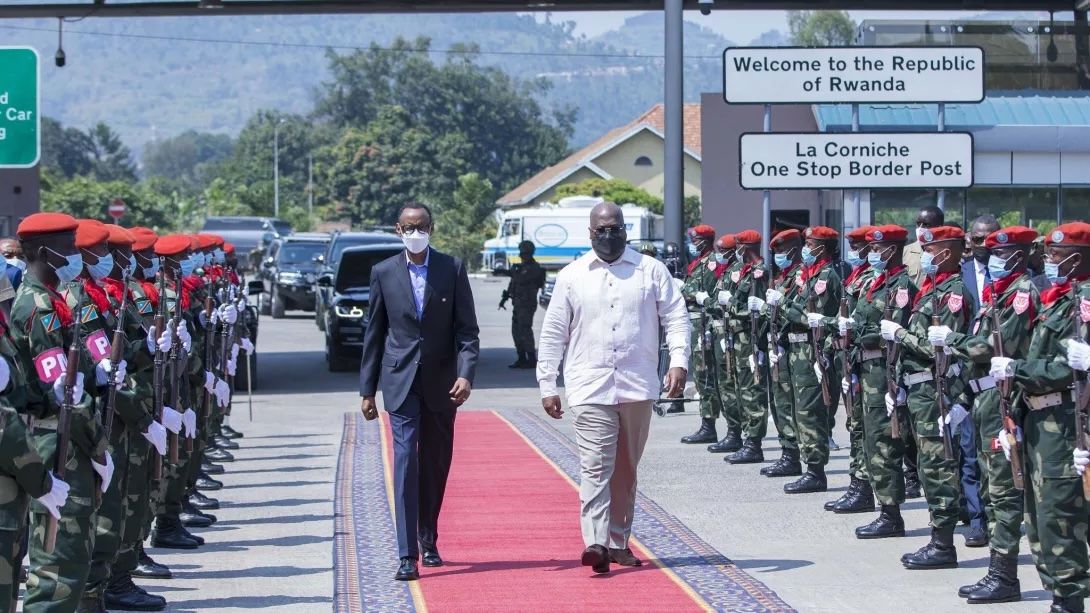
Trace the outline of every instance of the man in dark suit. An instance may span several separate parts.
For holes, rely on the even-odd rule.
[[[437,523],[452,459],[455,410],[469,398],[479,353],[478,327],[471,288],[463,261],[428,247],[432,226],[431,210],[423,204],[407,204],[400,211],[396,230],[406,245],[405,251],[376,265],[371,272],[369,324],[365,332],[360,375],[361,410],[367,420],[377,417],[375,391],[382,391],[385,409],[389,412],[393,436],[396,525],[400,563],[395,580],[419,579],[417,560],[421,550],[426,568],[443,565],[437,547]]]

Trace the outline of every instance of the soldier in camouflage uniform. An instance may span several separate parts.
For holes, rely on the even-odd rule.
[[[108,444],[94,412],[92,398],[83,391],[83,381],[95,382],[93,363],[82,354],[79,364],[67,364],[62,357],[69,345],[81,346],[83,339],[73,339],[75,318],[89,322],[98,316],[93,305],[86,305],[76,314],[68,307],[59,291],[82,272],[82,260],[75,246],[76,221],[69,216],[55,213],[39,213],[25,218],[17,230],[28,258],[28,269],[13,304],[11,330],[24,372],[36,372],[38,376],[28,378],[27,412],[37,420],[33,432],[38,452],[47,466],[56,466],[58,416],[65,396],[64,375],[66,367],[79,370],[72,392],[76,400],[70,413],[69,430],[71,445],[68,451],[65,479],[71,487],[67,502],[60,510],[61,518],[55,547],[52,552],[45,552],[48,508],[40,503],[32,504],[30,526],[30,573],[23,607],[29,613],[75,611],[79,605],[88,575],[95,535],[93,521],[96,488],[101,492],[112,476],[112,466],[107,453]]]
[[[741,268],[731,273],[731,280],[737,285],[726,307],[727,331],[735,337],[732,362],[734,379],[737,383],[738,401],[742,414],[741,420],[743,444],[739,450],[723,458],[731,464],[746,464],[762,462],[764,458],[761,442],[767,432],[768,412],[767,394],[765,384],[768,378],[765,355],[759,344],[760,332],[760,308],[751,308],[750,298],[763,295],[767,288],[769,273],[761,257],[761,235],[753,230],[745,230],[735,235]]]
[[[714,366],[713,330],[711,321],[704,309],[717,283],[715,272],[717,267],[712,251],[715,234],[714,228],[704,224],[688,229],[690,260],[687,270],[687,277],[682,288],[682,293],[687,305],[691,322],[692,362],[691,372],[700,397],[700,407],[701,425],[696,432],[681,439],[684,444],[717,443],[716,421],[720,415],[722,406],[717,383],[717,370]]]
[[[1076,393],[1085,389],[1086,370],[1090,369],[1090,347],[1085,344],[1087,323],[1090,318],[1090,225],[1075,222],[1058,226],[1046,236],[1045,271],[1053,285],[1041,293],[1042,312],[1035,320],[1028,350],[1024,359],[992,357],[990,374],[998,380],[1013,379],[1021,401],[1018,406],[1024,435],[1025,499],[1026,534],[1043,587],[1053,595],[1050,613],[1079,613],[1084,611],[1084,600],[1090,593],[1090,562],[1087,549],[1088,513],[1081,476],[1090,462],[1090,452],[1078,450],[1077,439],[1087,433],[1076,431],[1076,402],[1071,387],[1074,378]]]
[[[902,410],[888,411],[885,400],[888,391],[890,367],[896,374],[897,363],[889,364],[894,358],[895,345],[881,337],[880,324],[884,317],[901,325],[907,324],[917,290],[902,260],[907,231],[900,226],[886,225],[869,229],[865,237],[868,243],[867,261],[875,273],[849,317],[837,319],[841,337],[851,334],[858,349],[857,359],[863,415],[864,447],[870,486],[881,507],[879,517],[854,531],[858,539],[873,539],[904,536],[905,530],[900,508],[906,497],[906,477],[902,469],[907,440],[914,437]],[[892,419],[898,420],[900,437],[892,437]]]
[[[960,274],[961,257],[964,247],[964,232],[958,227],[944,226],[922,231],[920,235],[922,246],[921,267],[925,280],[914,302],[913,312],[906,326],[891,320],[882,320],[880,333],[888,341],[897,341],[901,346],[899,369],[903,387],[896,396],[886,394],[887,407],[891,408],[902,403],[907,392],[907,404],[918,447],[920,476],[930,513],[932,530],[931,541],[916,552],[902,555],[902,563],[908,569],[932,569],[957,567],[957,557],[952,535],[958,520],[958,468],[956,454],[946,455],[942,430],[949,429],[951,439],[956,435],[958,423],[968,414],[962,405],[946,402],[950,408],[941,424],[936,374],[936,356],[944,350],[934,346],[927,334],[934,318],[955,332],[968,332],[975,306]],[[957,398],[957,379],[949,380],[960,372],[956,364],[937,374],[943,377],[948,397]],[[943,355],[942,363],[952,362]]]
[[[858,364],[860,353],[853,343],[847,343],[837,334],[829,334],[830,349],[836,351],[839,371],[843,373],[841,387],[847,410],[846,423],[850,445],[849,486],[842,496],[825,504],[825,510],[840,513],[855,513],[873,511],[874,505],[864,448],[863,399],[859,389]],[[846,313],[852,313],[862,295],[869,287],[876,273],[866,261],[867,247],[866,234],[873,226],[865,226],[851,230],[846,234],[849,250],[844,259],[851,267],[851,272],[843,283],[842,304]]]
[[[829,228],[819,226],[806,229],[804,236],[805,244],[801,250],[802,268],[797,280],[799,291],[790,302],[783,302],[784,315],[787,321],[786,332],[788,366],[791,376],[795,421],[801,459],[808,467],[799,480],[784,485],[784,491],[789,494],[827,491],[827,481],[824,468],[828,462],[830,433],[829,418],[831,409],[839,400],[840,386],[835,364],[829,359],[824,342],[828,321],[835,321],[839,308],[842,282],[834,264],[840,234]],[[783,298],[774,294],[770,294],[771,302]],[[820,368],[822,375],[819,379],[817,372]]]
[[[714,348],[715,361],[718,368],[718,382],[723,416],[727,424],[727,433],[721,440],[708,446],[708,451],[712,453],[731,453],[741,448],[741,427],[742,415],[735,376],[733,371],[734,351],[734,335],[728,331],[724,310],[729,303],[736,287],[733,274],[741,269],[742,263],[737,256],[737,246],[734,235],[728,234],[719,237],[715,244],[715,259],[717,263],[717,283],[707,302],[706,310],[711,317],[714,334]]]
[[[535,247],[533,241],[525,240],[519,244],[520,262],[512,266],[510,273],[511,279],[508,287],[503,293],[499,307],[503,310],[508,299],[512,300],[512,335],[518,358],[509,368],[536,368],[536,351],[533,330],[534,314],[536,310],[538,294],[545,284],[546,272],[534,258]]]
[[[946,346],[964,363],[962,378],[968,381],[958,402],[970,407],[978,436],[978,460],[987,485],[985,500],[987,515],[991,521],[989,570],[981,580],[959,589],[959,595],[972,603],[1010,602],[1020,600],[1020,584],[1017,577],[1017,563],[1023,511],[1022,491],[1016,487],[1009,457],[1010,442],[1003,439],[1005,432],[1000,407],[1000,390],[990,372],[990,359],[996,355],[993,346],[994,320],[999,319],[1003,356],[1021,360],[1027,355],[1034,319],[1040,312],[1040,296],[1026,271],[1029,252],[1038,233],[1030,228],[1012,226],[989,233],[982,246],[989,251],[988,266],[992,284],[982,289],[981,303],[970,334],[960,334],[949,331],[945,326],[932,327],[928,334]]]

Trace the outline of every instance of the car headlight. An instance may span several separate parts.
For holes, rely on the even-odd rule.
[[[360,307],[355,305],[348,307],[340,305],[335,305],[334,309],[337,316],[344,318],[356,319],[364,317],[367,313]]]
[[[298,281],[302,278],[299,272],[279,272],[277,278],[279,283],[294,283]]]

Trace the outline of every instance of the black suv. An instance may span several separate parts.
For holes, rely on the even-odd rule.
[[[325,354],[329,370],[334,372],[349,370],[358,365],[365,329],[368,324],[369,284],[372,267],[383,260],[403,252],[400,241],[396,243],[376,244],[348,248],[339,255],[339,264],[334,274],[322,274],[318,279],[318,285],[328,292],[327,306],[319,313],[325,332]]]
[[[312,310],[315,304],[314,293],[315,282],[320,267],[314,258],[324,252],[330,240],[329,235],[318,233],[301,233],[275,239],[269,247],[266,256],[261,264],[260,277],[263,281],[265,294],[261,298],[262,312],[276,318],[284,318],[285,311],[291,309]]]
[[[401,247],[403,243],[398,236],[391,233],[370,231],[371,232],[337,232],[333,234],[324,253],[314,258],[319,268],[319,276],[328,274],[332,276],[337,269],[341,254],[348,248],[366,245],[394,246]],[[323,315],[328,305],[331,288],[318,285],[314,294],[315,308],[315,323],[320,330],[324,330],[325,321]]]

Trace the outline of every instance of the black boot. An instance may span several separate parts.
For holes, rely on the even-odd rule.
[[[1062,598],[1054,596],[1052,604],[1048,613],[1084,613],[1084,600],[1080,597]]]
[[[223,485],[222,482],[213,479],[207,475],[199,472],[195,483],[197,490],[212,491],[222,489]]]
[[[137,577],[161,579],[172,579],[172,574],[169,568],[165,565],[158,563],[145,552],[142,544],[139,544],[139,551],[138,564],[131,574]]]
[[[740,430],[736,428],[729,428],[725,437],[719,441],[708,446],[707,450],[712,453],[732,453],[742,448],[742,440],[740,434]]]
[[[801,466],[798,449],[784,448],[780,459],[772,465],[764,467],[759,471],[761,475],[772,478],[781,477],[798,476],[802,474]]]
[[[784,485],[784,492],[790,494],[823,492],[827,491],[827,481],[823,465],[808,465],[807,470],[798,480]]]
[[[858,479],[858,486],[855,492],[841,503],[834,507],[833,512],[839,514],[844,514],[870,512],[875,509],[873,490],[868,480]]]
[[[198,547],[205,544],[205,539],[201,536],[190,533],[185,527],[184,524],[181,524],[181,530],[182,534],[197,543]]]
[[[135,585],[128,574],[112,578],[104,595],[104,600],[107,607],[112,610],[141,611],[159,611],[166,608],[166,599],[160,596],[148,594]]]
[[[905,533],[904,522],[898,505],[882,505],[878,518],[866,525],[856,528],[855,532],[857,539],[874,539],[894,537],[903,537]]]
[[[757,438],[748,438],[737,452],[727,455],[723,460],[731,464],[749,464],[764,462],[764,457],[761,445],[761,439]]]
[[[518,355],[517,360],[513,363],[508,365],[508,368],[517,369],[524,368],[527,362],[525,358],[525,353],[522,351],[518,351],[517,354]]]
[[[80,600],[75,613],[108,613],[104,606],[102,596],[94,596],[84,595]]]
[[[853,476],[850,479],[850,483],[847,489],[839,498],[826,502],[823,506],[824,510],[829,511],[833,511],[836,506],[841,504],[849,498],[855,495],[861,481]]]
[[[965,596],[970,604],[1014,602],[1021,600],[1020,585],[1017,575],[1017,555],[1005,555],[992,550],[988,574],[983,578],[977,587]]]
[[[205,495],[198,490],[194,489],[189,494],[189,502],[196,508],[202,510],[215,510],[220,508],[220,504],[218,500],[214,498]]]
[[[151,532],[151,547],[174,549],[196,549],[200,544],[188,535],[178,518],[165,515],[160,515],[155,518],[155,522]]]
[[[205,457],[214,462],[232,462],[235,460],[234,456],[224,449],[220,449],[215,447],[211,447],[205,451]]]
[[[902,563],[907,569],[922,570],[954,568],[958,567],[956,549],[953,543],[954,527],[932,528],[931,541],[926,545],[914,553],[903,556]]]
[[[214,515],[203,513],[192,504],[188,498],[182,500],[182,509],[179,518],[183,525],[187,527],[194,527],[203,528],[211,526],[217,521]]]
[[[214,441],[217,448],[228,450],[235,450],[239,449],[239,444],[233,441],[222,436],[215,436]]]
[[[701,444],[714,443],[718,440],[714,418],[702,418],[701,425],[699,429],[693,434],[686,436],[681,439],[681,443],[688,444]]]
[[[222,474],[226,471],[223,466],[211,462],[206,459],[202,459],[200,467],[201,472],[208,475],[218,474]]]
[[[222,435],[229,439],[243,438],[244,435],[242,433],[235,430],[230,426],[225,424],[221,426],[221,431]]]

